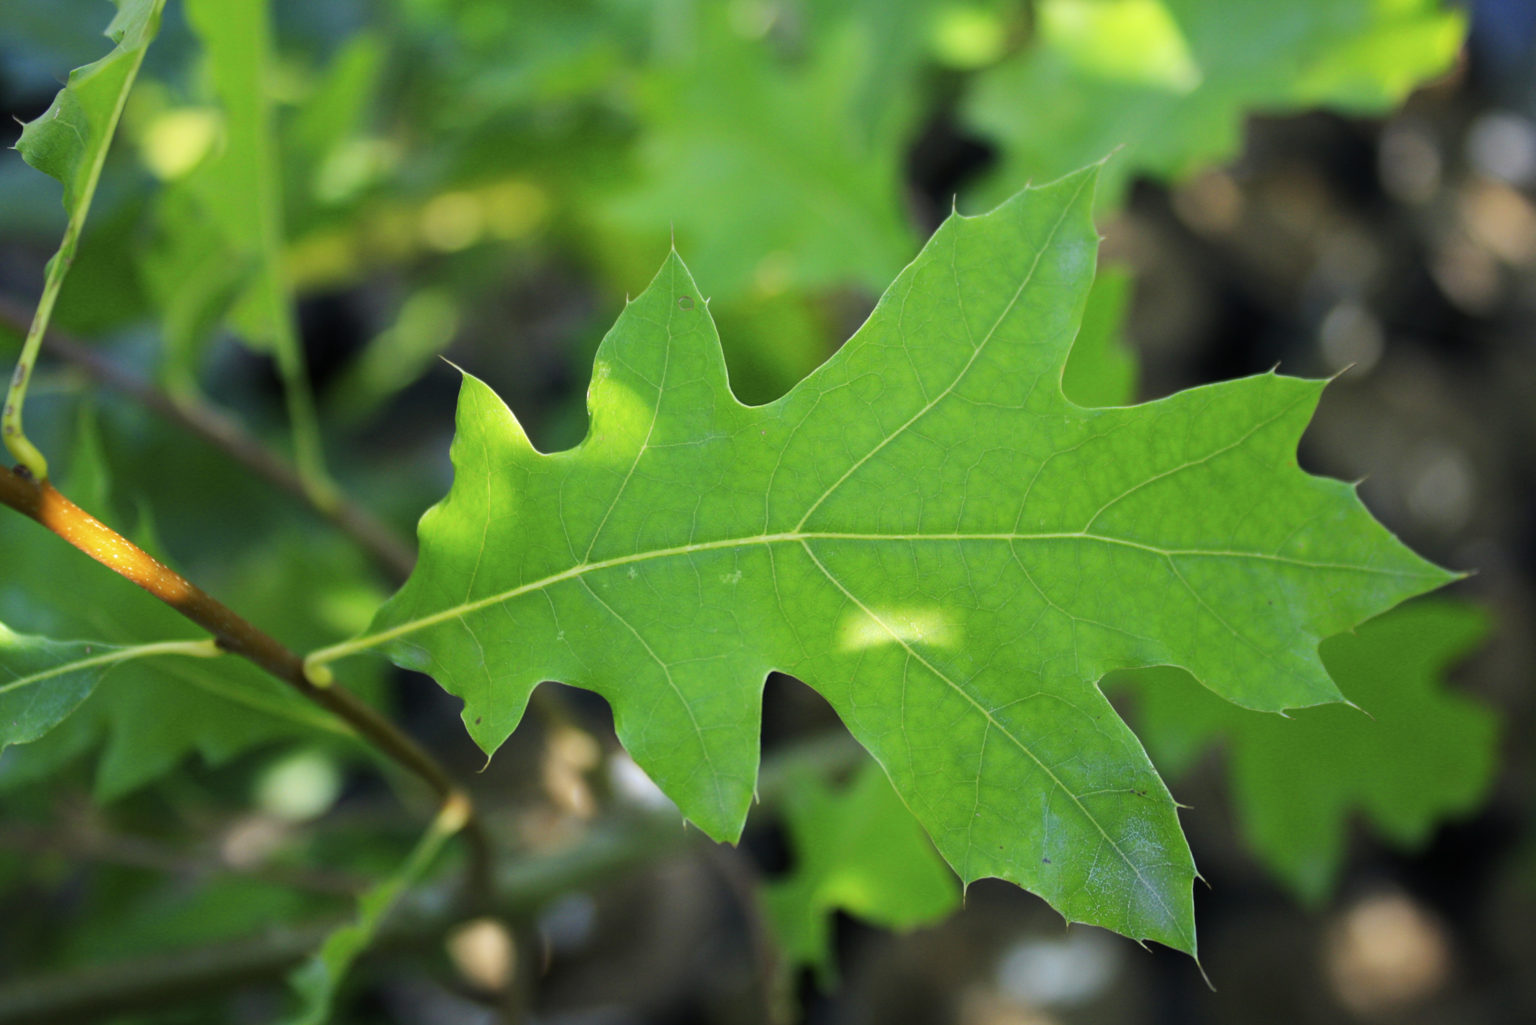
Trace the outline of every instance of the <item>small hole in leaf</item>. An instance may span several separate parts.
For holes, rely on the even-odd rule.
[[[687,295],[683,295],[678,298],[678,306],[684,310],[691,310],[694,306],[694,301],[692,297]]]

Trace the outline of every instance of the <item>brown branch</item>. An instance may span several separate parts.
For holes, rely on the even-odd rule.
[[[93,382],[129,397],[172,424],[200,437],[278,488],[293,495],[354,540],[397,582],[405,580],[416,561],[411,547],[397,533],[365,509],[340,494],[320,495],[308,486],[292,464],[260,442],[235,421],[207,403],[176,397],[108,360],[89,346],[52,328],[45,337],[45,347],[82,371]],[[20,333],[25,331],[30,318],[18,304],[0,297],[0,324]]]
[[[36,482],[24,469],[0,470],[0,502],[31,518],[95,560],[139,586],[209,632],[221,648],[250,661],[349,724],[371,746],[427,783],[443,802],[469,799],[435,758],[382,715],[345,688],[309,677],[302,658],[70,501],[48,481]],[[472,807],[465,829],[471,852],[470,892],[485,895],[491,869],[490,844],[479,818]]]

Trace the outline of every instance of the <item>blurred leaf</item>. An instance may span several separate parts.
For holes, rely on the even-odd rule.
[[[68,83],[43,115],[24,126],[16,148],[26,162],[63,183],[63,204],[72,221],[83,221],[126,98],[148,46],[157,31],[164,0],[121,0],[118,11],[105,32],[117,45],[102,59],[71,72]]]
[[[1243,118],[1251,112],[1282,113],[1323,105],[1355,114],[1385,113],[1419,83],[1448,69],[1466,31],[1464,15],[1428,0],[1038,0],[1037,35],[1026,50],[979,76],[962,110],[968,121],[999,144],[1003,156],[982,195],[998,199],[1028,180],[1048,180],[1123,146],[1123,152],[1107,165],[1102,203],[1118,206],[1126,183],[1138,174],[1173,180],[1233,157],[1240,147]]]
[[[333,896],[301,891],[264,880],[231,875],[207,878],[161,877],[111,903],[99,898],[91,909],[90,927],[73,930],[67,938],[67,957],[82,964],[143,955],[151,951],[185,950],[190,959],[206,945],[242,935],[257,935],[287,923],[297,923],[345,906],[344,902]]]
[[[346,40],[333,56],[309,94],[300,103],[283,132],[283,169],[288,187],[283,190],[289,204],[287,222],[296,226],[308,222],[309,206],[332,206],[351,198],[369,184],[374,167],[368,150],[358,145],[360,133],[377,95],[386,54],[384,43],[374,34],[358,34]]]
[[[342,724],[279,682],[241,660],[152,659],[121,662],[48,736],[0,754],[0,791],[33,782],[88,751],[102,748],[96,771],[96,796],[103,801],[119,798],[168,772],[194,752],[215,765],[257,745],[281,739],[352,736]],[[194,625],[135,586],[18,515],[0,516],[0,550],[5,553],[6,572],[0,578],[0,621],[53,637],[93,637],[111,645],[129,647],[171,638],[205,639]],[[304,539],[302,535],[246,551],[224,575],[227,593],[252,620],[300,649],[341,633],[377,600],[362,560],[327,538]],[[66,493],[89,511],[111,518],[110,488],[95,430],[86,423],[70,458]],[[350,590],[370,595],[339,615],[326,607]],[[361,691],[377,691],[377,674],[363,673]],[[284,578],[280,589],[258,583],[275,574]],[[153,552],[159,547],[151,536],[140,541]],[[69,595],[89,596],[88,600],[69,601]]]
[[[221,228],[222,242],[244,266],[248,277],[227,318],[228,325],[249,345],[272,356],[283,388],[297,471],[311,500],[320,505],[336,501],[336,489],[325,468],[319,424],[292,308],[284,242],[282,178],[271,103],[273,48],[268,0],[187,0],[187,19],[204,46],[208,76],[224,115],[222,147],[175,185],[196,200],[202,215]],[[173,377],[172,384],[190,385],[184,357],[180,381]],[[216,298],[226,283],[216,280],[211,283]],[[223,254],[210,251],[205,258],[215,259]]]
[[[283,131],[282,161],[278,162],[274,119],[267,93],[270,83],[269,60],[246,43],[249,39],[271,49],[261,5],[242,0],[231,12],[199,16],[213,94],[210,106],[167,105],[141,126],[141,148],[169,181],[157,199],[154,243],[135,260],[140,275],[161,309],[162,379],[177,393],[193,393],[209,339],[228,317],[246,340],[259,349],[291,345],[287,298],[288,255],[282,238],[286,218],[311,227],[323,208],[350,199],[369,182],[373,167],[357,144],[357,131],[375,93],[383,51],[376,37],[361,34],[341,47]],[[285,189],[266,179],[280,167]],[[157,145],[173,155],[156,158]]]
[[[767,25],[742,24],[727,5],[703,5],[655,43],[660,50],[636,84],[640,125],[638,178],[605,207],[598,231],[620,229],[636,241],[620,250],[634,257],[615,271],[630,280],[654,260],[655,244],[675,231],[676,242],[708,270],[709,295],[716,301],[730,302],[755,291],[822,288],[852,283],[877,291],[899,269],[915,241],[902,204],[901,152],[918,104],[916,62],[922,55],[922,37],[909,31],[902,20],[929,5],[922,0],[899,3],[819,6],[795,39],[793,56],[778,52]]]
[[[436,358],[448,348],[459,328],[459,311],[450,291],[442,288],[423,288],[407,298],[401,307],[394,323],[371,341],[364,352],[330,390],[331,407],[339,416],[354,419],[370,414],[397,392],[418,378]]]
[[[203,207],[190,193],[172,186],[162,192],[156,205],[156,233],[152,243],[134,262],[147,291],[153,296],[160,312],[160,376],[170,391],[177,394],[197,394],[196,384],[207,344],[245,286],[249,267],[215,220],[204,215]]]
[[[93,207],[97,214],[83,230],[81,243],[61,287],[53,325],[87,338],[118,329],[144,316],[151,308],[140,278],[124,270],[133,265],[142,246],[142,226],[145,203],[142,192],[109,196],[105,187],[98,194]]]
[[[460,0],[451,10],[435,9],[431,3],[412,3],[400,11],[405,35],[415,36],[417,77],[409,101],[433,106],[449,95],[460,97],[463,105],[455,110],[434,108],[447,122],[483,128],[484,120],[512,108],[542,107],[550,110],[608,87],[648,25],[667,16],[667,5],[638,4],[625,0]]]
[[[819,300],[803,291],[788,290],[770,295],[760,295],[729,304],[711,304],[710,309],[720,330],[733,393],[745,403],[758,405],[778,398],[833,354],[841,328],[833,303]]]
[[[295,1016],[287,1020],[287,1025],[322,1025],[329,1020],[338,988],[358,956],[369,946],[388,912],[405,891],[423,877],[448,839],[464,827],[467,806],[458,801],[450,801],[437,816],[414,850],[391,876],[377,884],[358,900],[359,912],[356,920],[332,932],[317,953],[289,976],[290,984],[300,997],[301,1007]]]
[[[738,836],[757,775],[761,687],[769,669],[789,672],[821,691],[879,762],[964,881],[996,875],[1040,893],[1066,916],[1192,951],[1191,863],[1172,802],[1139,744],[1094,686],[1104,671],[1136,665],[1184,664],[1229,700],[1275,710],[1338,699],[1315,650],[1319,639],[1452,578],[1401,547],[1367,512],[1350,486],[1301,473],[1294,448],[1325,383],[1262,374],[1130,408],[1082,409],[1060,394],[1059,380],[1092,279],[1096,236],[1091,220],[1093,169],[1020,195],[985,217],[951,217],[891,287],[873,315],[834,357],[777,403],[744,408],[729,393],[717,336],[694,282],[675,253],[605,339],[594,364],[589,435],[577,449],[542,456],[488,387],[467,376],[461,391],[453,489],[421,522],[422,561],[362,638],[311,655],[318,664],[375,647],[462,697],[469,734],[493,753],[517,725],[533,687],[546,678],[579,684],[609,699],[624,746],[691,820],[717,839]]]
[[[125,647],[104,645],[97,642],[60,642],[41,637],[16,634],[0,622],[0,752],[9,745],[33,742],[48,732],[75,710],[113,669],[137,659],[172,656],[215,657],[222,654],[208,642],[173,642]]]
[[[753,403],[777,398],[824,360],[844,334],[821,307],[851,289],[862,307],[898,272],[918,241],[901,175],[927,96],[921,71],[930,55],[926,30],[937,0],[818,2],[677,6],[655,16],[649,57],[634,71],[635,166],[582,214],[594,258],[615,281],[632,282],[651,272],[665,238],[692,255],[713,315],[732,329],[723,335],[726,355],[739,396]]]
[[[1156,764],[1175,777],[1187,774],[1200,756],[1218,744],[1225,750],[1238,822],[1258,859],[1302,897],[1317,902],[1328,894],[1342,865],[1349,816],[1360,811],[1376,831],[1400,847],[1420,845],[1438,823],[1476,808],[1486,795],[1494,772],[1498,733],[1493,709],[1448,689],[1444,671],[1477,647],[1489,630],[1486,616],[1468,604],[1424,600],[1395,609],[1321,645],[1322,661],[1347,698],[1359,705],[1298,709],[1287,718],[1250,712],[1221,701],[1180,670],[1165,667],[1113,675],[1105,686],[1127,688],[1135,695],[1135,720]]]
[[[281,167],[276,149],[270,97],[271,32],[266,0],[186,0],[187,19],[204,45],[209,78],[225,117],[219,150],[178,184],[197,199],[201,216],[221,228],[223,241],[246,266],[248,277],[245,291],[232,314],[234,327],[246,342],[259,349],[279,353],[296,346],[281,258],[283,241],[281,183]]]
[[[835,984],[832,946],[832,916],[841,910],[888,929],[910,929],[940,920],[959,907],[960,895],[955,877],[876,764],[866,762],[846,786],[834,791],[811,770],[797,772],[781,801],[793,857],[792,871],[764,887],[764,906],[792,966],[814,967],[824,988]]]

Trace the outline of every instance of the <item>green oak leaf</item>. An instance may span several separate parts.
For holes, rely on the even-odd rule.
[[[1489,629],[1485,615],[1467,604],[1425,600],[1400,607],[1321,644],[1322,659],[1341,689],[1359,708],[1336,706],[1298,710],[1288,719],[1248,712],[1215,699],[1177,669],[1157,668],[1116,675],[1111,681],[1136,695],[1135,722],[1157,765],[1175,776],[1184,775],[1213,744],[1224,742],[1238,822],[1259,859],[1304,899],[1320,901],[1332,887],[1343,858],[1349,816],[1358,810],[1387,840],[1402,847],[1418,846],[1441,819],[1473,810],[1487,792],[1495,766],[1497,727],[1494,711],[1474,700],[1444,689],[1443,671],[1478,645]]]
[[[835,984],[831,931],[833,913],[843,911],[885,928],[909,929],[943,919],[960,904],[953,876],[876,765],[866,764],[852,781],[835,791],[811,767],[789,767],[795,778],[780,801],[794,861],[790,873],[765,885],[761,899],[791,968],[812,967],[824,988]],[[1093,282],[1063,375],[1063,392],[1080,405],[1104,406],[1126,404],[1134,394],[1138,363],[1123,339],[1122,323],[1132,281],[1123,269],[1101,269]],[[1116,675],[1134,680],[1133,671]]]
[[[1019,195],[984,217],[950,216],[840,351],[777,402],[747,408],[730,393],[718,339],[699,289],[675,252],[600,345],[588,398],[591,430],[575,450],[537,453],[510,412],[483,383],[466,376],[460,400],[451,493],[422,519],[419,567],[361,638],[312,654],[317,665],[375,647],[461,696],[470,735],[492,753],[517,725],[533,687],[548,678],[591,689],[609,699],[620,740],[688,817],[717,839],[739,836],[758,769],[761,688],[769,670],[793,674],[821,692],[875,758],[963,881],[999,876],[1043,896],[1065,916],[1194,952],[1190,858],[1171,799],[1137,740],[1095,686],[1113,668],[1181,665],[1225,699],[1270,711],[1339,699],[1315,649],[1320,639],[1452,578],[1407,550],[1370,517],[1350,485],[1303,474],[1294,449],[1325,384],[1270,374],[1204,387],[1141,406],[1088,410],[1063,397],[1061,375],[1093,275],[1097,237],[1090,217],[1096,167]]]
[[[832,916],[839,909],[886,928],[909,929],[940,920],[959,907],[960,895],[956,880],[877,765],[866,763],[846,785],[834,791],[809,767],[795,771],[781,801],[795,866],[782,878],[771,881],[762,892],[764,908],[791,966],[813,966],[823,986],[833,985]]]
[[[831,944],[831,915],[840,910],[886,928],[907,929],[941,920],[959,904],[952,873],[939,860],[929,840],[876,766],[867,763],[853,781],[836,791],[809,767],[789,767],[796,776],[781,800],[795,867],[783,878],[770,881],[763,889],[764,908],[792,968],[811,966],[824,987],[835,983]],[[1132,279],[1123,269],[1100,269],[1087,298],[1082,320],[1063,373],[1062,390],[1075,403],[1092,406],[1124,405],[1133,399],[1138,368],[1134,354],[1125,343],[1122,327]],[[1126,679],[1136,679],[1134,671],[1116,674]]]
[[[998,143],[1001,153],[989,194],[998,199],[1009,182],[1054,177],[1120,146],[1124,154],[1109,168],[1103,200],[1117,206],[1124,185],[1137,174],[1176,179],[1234,156],[1239,150],[1244,116],[1252,112],[1281,113],[1325,106],[1356,114],[1386,113],[1417,84],[1450,68],[1464,36],[1466,17],[1432,0],[1042,0],[1037,5],[1037,35],[1027,50],[980,75],[961,109],[966,121]]]

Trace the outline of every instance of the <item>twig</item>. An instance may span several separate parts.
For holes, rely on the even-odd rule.
[[[186,877],[217,875],[237,875],[293,889],[338,896],[355,896],[365,888],[366,880],[350,873],[321,869],[291,868],[277,865],[239,866],[222,857],[197,857],[138,836],[103,832],[90,825],[66,825],[63,830],[13,824],[0,826],[0,849],[35,855],[56,855],[72,861],[87,860]]]
[[[0,502],[33,519],[93,559],[141,587],[208,631],[224,650],[247,659],[350,725],[372,747],[426,782],[444,803],[470,800],[439,762],[405,733],[348,690],[332,683],[328,671],[310,676],[301,657],[74,504],[47,481],[37,482],[19,466],[16,471],[0,469]],[[487,893],[491,871],[491,847],[482,824],[472,805],[465,831],[471,853],[470,892]]]
[[[411,547],[391,528],[345,496],[331,491],[324,502],[287,459],[272,451],[231,418],[206,403],[172,395],[109,360],[90,347],[55,329],[49,329],[45,339],[46,349],[78,368],[97,384],[127,396],[174,425],[200,437],[280,489],[296,497],[349,536],[398,582],[410,575],[415,559]],[[0,324],[20,334],[26,330],[28,319],[19,304],[0,297]]]

